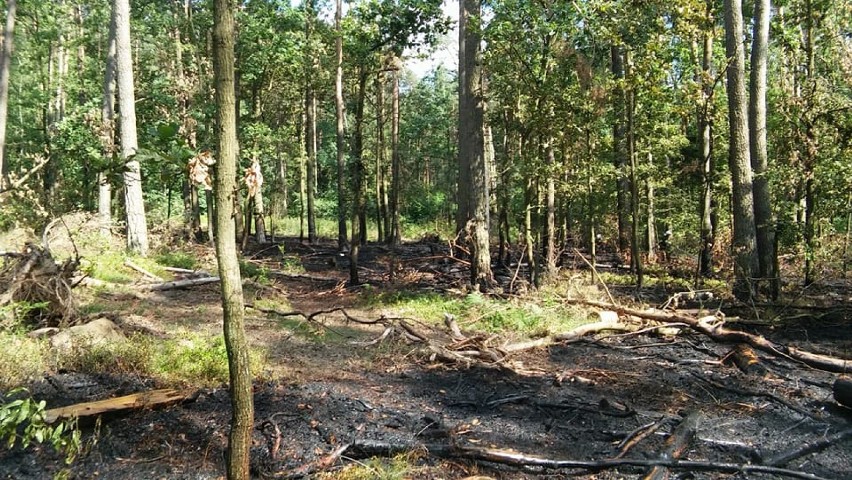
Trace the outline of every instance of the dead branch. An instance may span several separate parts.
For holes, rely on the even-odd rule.
[[[49,157],[43,157],[39,156],[39,160],[37,164],[32,167],[32,168],[19,178],[11,182],[10,185],[0,191],[0,194],[4,194],[9,192],[15,190],[25,183],[32,175],[36,173],[44,167],[50,161]]]
[[[618,445],[619,451],[615,458],[622,458],[634,447],[642,441],[652,435],[670,419],[668,417],[664,417],[656,421],[641,426],[628,434],[622,442]]]
[[[657,311],[645,311],[601,302],[569,299],[567,303],[581,304],[616,311],[623,314],[665,323],[674,323],[679,322],[685,324],[690,328],[706,335],[716,341],[726,343],[746,343],[759,350],[794,360],[815,368],[828,371],[843,373],[852,371],[852,360],[848,360],[805,351],[797,348],[775,343],[761,336],[755,335],[749,333],[725,328],[723,322],[712,316],[697,318],[677,313],[672,313]]]
[[[666,442],[666,449],[660,458],[666,460],[673,459],[677,460],[685,453],[695,434],[702,417],[698,411],[693,411],[684,418],[684,420],[680,423]],[[663,465],[655,465],[644,478],[647,480],[662,480],[668,477],[668,467]]]
[[[570,469],[597,472],[609,469],[631,466],[638,467],[650,467],[661,466],[675,470],[718,472],[725,473],[764,473],[811,480],[824,480],[823,477],[799,471],[764,465],[743,464],[669,459],[607,459],[586,461],[582,460],[553,459],[507,450],[489,448],[467,447],[442,444],[394,443],[362,439],[347,445],[343,455],[354,458],[367,458],[375,456],[390,456],[412,451],[425,451],[432,456],[449,459],[461,459],[473,461],[497,463],[519,468],[534,467],[549,469]]]
[[[128,267],[158,282],[163,283],[166,281],[163,278],[149,271],[143,267],[139,265],[128,259],[125,259],[124,264]]]
[[[810,442],[805,442],[804,444],[772,456],[767,459],[763,464],[775,467],[780,467],[796,459],[809,454],[817,452],[836,444],[842,443],[852,437],[852,428],[848,428],[833,435]]]
[[[134,289],[142,291],[162,291],[188,287],[202,285],[221,281],[219,277],[206,277],[200,278],[174,281],[155,284],[139,285],[134,287]]]
[[[44,421],[49,424],[61,419],[87,417],[112,412],[149,408],[174,404],[180,402],[195,400],[200,395],[200,390],[184,390],[163,389],[144,392],[103,400],[81,403],[45,411]]]

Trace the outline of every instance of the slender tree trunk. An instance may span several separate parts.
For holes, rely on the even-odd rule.
[[[101,107],[101,119],[102,123],[100,135],[103,149],[103,156],[108,165],[116,154],[115,145],[115,110],[116,52],[116,29],[115,16],[111,14],[108,37],[108,51],[105,63],[105,68]],[[100,232],[102,236],[107,237],[111,236],[111,229],[112,219],[111,210],[112,192],[110,180],[106,172],[102,171],[98,173],[98,213],[100,224]]]
[[[375,78],[376,102],[376,160],[375,164],[376,212],[376,221],[379,241],[387,242],[385,226],[387,223],[387,205],[384,199],[386,197],[384,189],[385,150],[384,129],[384,90],[383,75],[380,71]]]
[[[641,256],[641,251],[639,243],[639,204],[638,173],[636,145],[635,118],[635,92],[631,86],[626,93],[627,101],[626,107],[627,111],[627,145],[629,164],[629,176],[631,204],[631,264],[632,270],[636,277],[637,288],[641,288],[643,283],[643,264]],[[632,68],[627,71],[632,79]]]
[[[481,38],[477,28],[471,28],[472,22],[477,23],[481,17],[481,7],[480,0],[461,0],[460,5],[459,25],[460,37],[464,37],[464,54],[460,48],[459,76],[461,80],[459,100],[459,153],[468,157],[462,164],[468,164],[470,181],[468,193],[470,207],[468,225],[469,243],[471,247],[471,285],[480,290],[487,290],[492,282],[489,227],[489,173],[485,155],[483,127],[483,115],[485,104],[482,87]]]
[[[390,228],[390,244],[396,246],[401,243],[400,206],[401,172],[401,164],[399,140],[400,118],[399,69],[398,59],[394,58],[393,63],[395,67],[392,73],[392,91],[391,146],[391,181],[389,211],[389,215],[391,223]]]
[[[337,189],[338,203],[337,209],[338,217],[338,247],[340,251],[345,251],[347,246],[346,205],[345,180],[345,154],[344,150],[345,136],[344,126],[345,120],[343,89],[343,35],[341,23],[342,19],[342,0],[336,0],[335,26],[336,36],[336,64],[335,87],[336,122]],[[353,242],[358,241],[353,238]]]
[[[246,480],[250,478],[249,457],[254,416],[252,382],[249,360],[249,350],[244,328],[244,306],[239,266],[235,241],[234,204],[240,200],[236,181],[237,161],[237,141],[236,130],[234,64],[234,4],[226,0],[214,0],[214,26],[213,30],[215,93],[217,112],[218,161],[215,181],[216,195],[216,223],[217,227],[216,248],[219,267],[224,315],[224,333],[229,363],[232,418],[227,451],[227,477],[231,480]]]
[[[815,281],[814,257],[816,252],[816,198],[814,190],[814,179],[817,156],[817,141],[814,129],[814,100],[812,95],[808,95],[803,100],[805,112],[803,116],[804,132],[804,200],[803,216],[804,224],[805,259],[804,283],[807,287]],[[805,51],[807,63],[806,78],[805,84],[808,91],[816,91],[815,82],[815,59],[814,6],[812,0],[805,0]]]
[[[556,191],[554,175],[556,164],[554,149],[552,143],[554,139],[548,139],[544,147],[545,151],[545,155],[548,167],[548,175],[546,181],[545,204],[546,212],[544,248],[545,246],[545,276],[551,278],[556,274],[557,268],[558,252],[556,238]]]
[[[768,171],[766,105],[766,91],[770,12],[770,0],[756,0],[754,4],[754,31],[752,44],[749,107],[749,120],[751,165],[754,172],[753,190],[754,194],[754,208],[756,231],[756,241],[761,281],[767,282],[771,299],[777,299],[780,287],[780,281],[775,267],[777,263],[777,254],[775,250],[775,220],[771,205]]]
[[[714,204],[713,199],[713,189],[715,165],[712,148],[713,144],[712,128],[711,101],[714,86],[712,72],[713,40],[712,25],[703,33],[703,40],[700,83],[702,91],[702,103],[699,107],[698,121],[702,170],[703,174],[702,179],[701,224],[700,234],[701,242],[701,248],[699,258],[700,276],[707,278],[713,274],[712,261],[712,253],[715,242],[715,226],[712,221]],[[707,15],[712,19],[712,12]]]
[[[148,244],[146,218],[142,190],[142,182],[140,165],[135,156],[138,147],[137,140],[134,86],[130,31],[130,11],[129,0],[114,0],[113,9],[116,26],[116,64],[120,129],[121,156],[125,163],[124,182],[124,191],[127,231],[127,246],[129,250],[143,256],[147,254]]]
[[[736,297],[741,300],[751,299],[754,295],[752,280],[758,271],[758,261],[756,253],[756,235],[754,217],[753,184],[749,150],[749,134],[747,122],[747,101],[745,83],[745,67],[744,50],[742,42],[743,34],[742,0],[725,0],[726,53],[729,60],[727,70],[729,121],[729,167],[731,172],[733,197],[732,201],[733,215],[733,253],[735,260],[735,281],[733,289]]]
[[[614,92],[614,112],[613,135],[614,164],[616,171],[616,188],[618,239],[617,244],[619,253],[626,252],[630,247],[631,231],[629,225],[631,208],[630,203],[630,189],[628,175],[628,167],[629,163],[625,141],[625,107],[626,101],[624,89],[622,83],[624,79],[624,69],[622,48],[618,46],[611,46],[611,68],[614,79],[617,83]]]
[[[365,227],[361,220],[365,218],[366,205],[364,188],[365,182],[365,168],[363,156],[363,130],[366,89],[368,74],[364,66],[360,64],[358,74],[358,90],[356,102],[355,121],[352,143],[352,157],[353,163],[352,167],[353,193],[352,238],[350,253],[350,283],[355,284],[360,283],[358,272],[358,257],[361,245],[367,242],[361,242]]]
[[[655,191],[655,185],[650,175],[645,181],[647,204],[647,228],[646,243],[647,241],[648,262],[652,264],[657,263],[657,250],[658,238],[656,230]],[[653,155],[648,151],[648,166],[651,167],[653,163]]]
[[[310,44],[312,40],[313,24],[315,19],[314,0],[307,0],[306,5],[306,41],[308,45],[306,54],[305,67],[306,89],[306,98],[305,105],[306,117],[305,126],[306,130],[305,137],[307,164],[304,190],[308,229],[308,243],[314,243],[317,239],[315,204],[317,176],[317,103],[314,91],[313,78],[316,61]]]
[[[9,82],[11,59],[13,51],[14,32],[16,13],[16,0],[7,0],[6,5],[6,20],[3,34],[2,51],[0,51],[0,191],[5,187],[8,166],[6,160],[6,141],[7,127]]]

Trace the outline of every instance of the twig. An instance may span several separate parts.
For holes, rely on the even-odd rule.
[[[604,289],[611,303],[615,304],[616,302],[604,281],[600,277],[594,265],[595,264],[590,263],[585,257],[579,250],[575,248],[574,250],[575,254],[579,256],[592,270],[594,278],[600,282]]]
[[[664,417],[654,422],[641,426],[629,433],[625,439],[618,444],[619,452],[614,458],[618,459],[623,457],[635,446],[655,432],[666,423],[669,419]]]
[[[799,457],[820,451],[834,444],[843,442],[852,437],[852,427],[832,435],[812,442],[806,442],[802,445],[774,455],[768,458],[764,463],[769,466],[780,467]]]

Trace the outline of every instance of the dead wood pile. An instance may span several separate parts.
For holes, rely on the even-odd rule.
[[[17,317],[21,316],[35,327],[48,327],[65,326],[71,323],[76,310],[76,306],[72,292],[73,284],[71,279],[79,264],[79,256],[71,257],[60,264],[56,263],[49,249],[28,242],[20,252],[0,252],[3,259],[3,264],[0,270],[0,308],[5,312],[0,319],[0,327],[8,327],[13,325]],[[21,306],[15,312],[14,304]]]

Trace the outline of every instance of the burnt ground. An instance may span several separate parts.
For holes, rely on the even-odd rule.
[[[342,336],[335,341],[316,341],[297,334],[294,325],[248,310],[247,327],[252,343],[268,349],[270,363],[277,367],[255,386],[256,412],[252,466],[257,477],[279,477],[323,459],[338,447],[353,442],[377,448],[423,446],[410,449],[407,478],[642,478],[645,467],[625,466],[587,470],[508,466],[489,461],[441,457],[440,452],[465,449],[496,449],[556,460],[603,460],[618,457],[649,460],[660,458],[673,431],[688,415],[700,414],[697,432],[681,458],[708,463],[710,470],[673,469],[676,478],[782,478],[781,473],[727,472],[721,464],[757,465],[772,463],[778,456],[852,428],[852,412],[832,401],[832,384],[838,375],[813,369],[782,357],[758,353],[765,370],[749,374],[720,361],[732,348],[686,330],[673,337],[645,334],[613,335],[518,353],[501,365],[466,367],[433,361],[417,346],[395,337],[373,345],[355,344],[377,338],[383,327],[351,325],[332,313],[317,319]],[[98,430],[87,425],[88,450],[69,467],[49,448],[0,450],[0,479],[48,479],[63,471],[69,478],[142,479],[223,479],[223,456],[230,417],[227,388],[204,389],[195,401],[163,409],[131,412],[102,419]],[[361,288],[343,288],[348,265],[327,244],[311,248],[290,240],[283,250],[302,261],[306,275],[278,275],[272,270],[273,287],[250,292],[255,298],[284,295],[292,306],[307,313],[339,305],[366,319],[387,313],[358,307]],[[393,252],[377,245],[365,249],[364,279],[378,288],[441,291],[457,288],[464,273],[455,261],[441,261],[442,246],[423,242]],[[744,323],[742,327],[782,343],[847,358],[852,356],[849,287],[834,285],[834,309],[785,311],[788,321]],[[143,314],[129,315],[124,327],[139,326],[162,334],[170,322],[210,331],[220,329],[221,314],[190,317],[188,312],[218,308],[218,286],[206,286],[162,293],[147,300],[114,298],[117,310],[126,301]],[[31,387],[51,407],[104,398],[157,387],[150,379],[60,372]],[[852,478],[852,443],[850,435],[775,466],[821,478]],[[371,453],[352,448],[326,470],[327,476]],[[282,264],[279,249],[256,251],[253,258],[274,269]],[[638,432],[650,433],[632,444]]]

